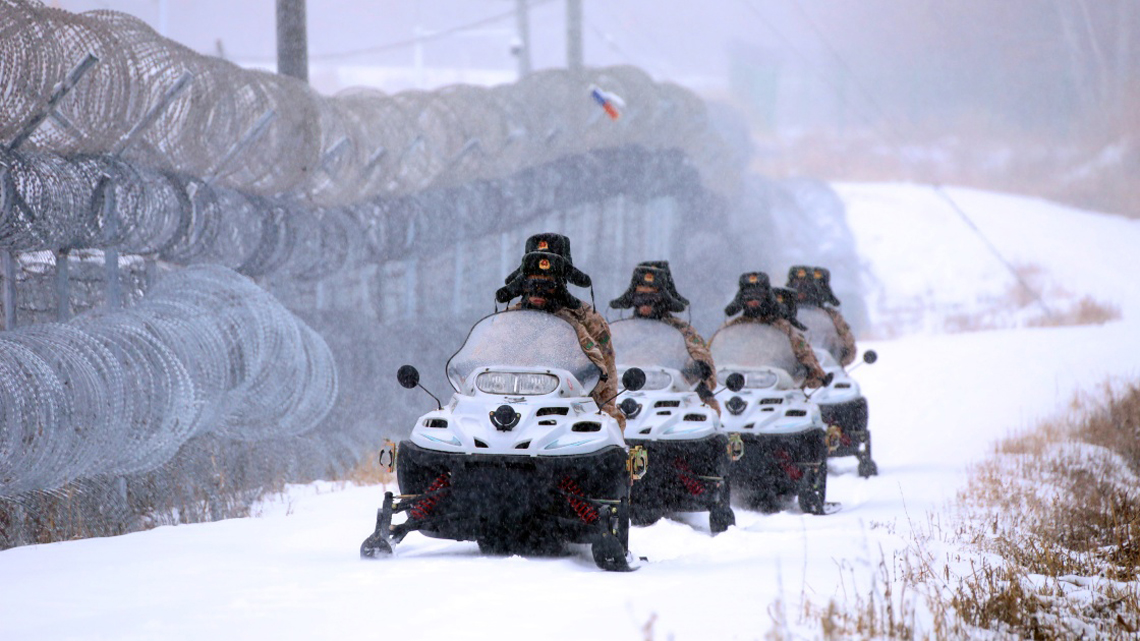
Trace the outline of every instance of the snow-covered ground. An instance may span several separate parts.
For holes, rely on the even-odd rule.
[[[1140,222],[1065,208],[1035,200],[953,189],[952,195],[1008,261],[1040,267],[1041,277],[1078,296],[1085,294],[1120,307],[1124,319],[1103,325],[943,334],[937,323],[915,324],[926,329],[894,339],[860,344],[880,352],[880,362],[855,372],[870,402],[878,478],[859,479],[853,458],[832,461],[828,498],[844,504],[839,514],[806,517],[793,507],[772,516],[737,509],[738,526],[713,539],[703,518],[662,522],[631,532],[631,548],[649,561],[632,575],[597,571],[585,547],[561,558],[481,558],[474,543],[438,541],[411,534],[388,561],[359,560],[358,545],[371,530],[382,487],[339,489],[329,483],[298,487],[260,509],[259,518],[159,529],[125,536],[18,548],[0,552],[0,639],[532,639],[643,639],[650,620],[655,639],[757,639],[773,628],[773,613],[782,606],[796,636],[814,637],[812,629],[797,623],[804,598],[818,605],[867,589],[879,561],[907,545],[911,522],[925,523],[963,483],[967,466],[992,450],[994,439],[1062,409],[1077,389],[1092,389],[1108,378],[1140,378],[1140,288],[1131,282],[1140,274]],[[1000,262],[935,191],[916,185],[839,184],[872,288],[871,314],[880,321],[904,306],[973,310],[985,296],[1001,294],[1014,281]]]

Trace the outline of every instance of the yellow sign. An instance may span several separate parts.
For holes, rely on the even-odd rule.
[[[744,454],[744,444],[740,434],[736,433],[732,433],[728,435],[728,454],[733,462],[740,460]]]
[[[640,446],[633,446],[629,451],[627,462],[627,469],[632,480],[635,481],[642,479],[647,470],[648,464],[648,454],[644,447]]]

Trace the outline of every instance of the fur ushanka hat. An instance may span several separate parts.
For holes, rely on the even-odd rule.
[[[747,301],[754,300],[760,301],[760,305],[755,314],[748,314],[760,316],[775,315],[780,315],[779,305],[772,292],[769,277],[764,272],[751,272],[740,275],[739,283],[739,289],[733,301],[725,309],[726,316],[732,316],[745,310]]]
[[[627,309],[644,305],[650,305],[661,310],[676,313],[684,310],[685,304],[673,295],[668,284],[670,280],[667,272],[658,268],[642,265],[635,266],[630,284],[626,292],[610,302],[610,307],[617,309]]]
[[[802,331],[806,331],[807,327],[797,320],[798,306],[796,301],[797,291],[793,289],[780,287],[774,287],[773,293],[781,309],[781,316],[787,320],[794,327]]]
[[[560,255],[548,252],[534,251],[523,256],[522,263],[515,273],[515,278],[496,292],[496,300],[501,303],[506,303],[514,298],[526,295],[530,287],[529,281],[534,277],[548,279],[550,283],[549,297],[561,306],[576,309],[581,303],[578,299],[571,295],[566,288],[568,271],[572,268]]]
[[[539,233],[528,238],[525,244],[525,255],[534,252],[545,252],[555,254],[562,258],[565,265],[565,281],[579,287],[587,288],[591,286],[591,281],[590,277],[573,266],[571,254],[570,240],[566,236],[555,233]],[[504,281],[507,285],[517,278],[521,268],[516,268]]]
[[[670,268],[668,261],[661,260],[655,261],[642,261],[639,266],[656,268],[664,272],[665,282],[665,286],[671,296],[679,301],[686,307],[690,305],[690,301],[678,293]]]
[[[840,302],[834,294],[830,286],[830,272],[827,268],[802,265],[796,265],[789,269],[787,287],[796,290],[798,303],[820,306],[824,304],[839,306]]]

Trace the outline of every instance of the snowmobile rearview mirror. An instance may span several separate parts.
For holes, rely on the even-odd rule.
[[[878,358],[877,353],[873,350],[867,350],[863,356],[862,361],[855,363],[845,371],[851,372],[863,364],[872,364],[876,362]]]
[[[801,388],[807,399],[811,399],[813,395],[826,388],[831,384],[834,379],[834,372],[827,372],[822,381],[822,385],[810,392],[807,391],[807,380]]]
[[[734,392],[739,392],[745,386],[745,379],[743,375],[736,371],[728,376],[725,384],[728,389]]]
[[[437,402],[437,410],[442,410],[442,404],[439,399],[427,389],[419,385],[419,374],[417,369],[411,365],[402,365],[397,372],[397,379],[400,385],[408,389],[419,387]]]
[[[622,377],[622,386],[628,391],[638,391],[645,385],[646,377],[644,371],[636,367],[631,367],[625,371]]]
[[[419,374],[417,369],[411,365],[402,365],[397,372],[397,379],[400,385],[408,389],[414,389],[419,383]]]
[[[611,397],[600,403],[598,413],[601,414],[603,407],[608,404],[626,391],[638,391],[644,386],[646,379],[644,371],[636,367],[631,367],[624,372],[621,383],[623,388],[619,390],[617,395]]]

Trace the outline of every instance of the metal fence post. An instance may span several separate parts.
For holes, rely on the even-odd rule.
[[[118,253],[117,249],[112,246],[112,241],[118,233],[118,219],[115,203],[115,195],[111,181],[107,178],[102,190],[102,216],[104,223],[104,240],[105,304],[108,309],[115,310],[122,308],[122,300]]]
[[[5,330],[11,331],[15,329],[17,325],[16,302],[17,297],[16,284],[17,263],[14,254],[11,250],[4,250],[0,255],[0,270],[3,280],[2,302],[4,310]]]
[[[89,52],[67,75],[63,81],[56,85],[44,109],[35,114],[8,145],[8,150],[13,151],[19,148],[24,142],[30,138],[44,121],[55,113],[55,108],[59,103],[74,87],[82,77],[99,59],[93,54]]]
[[[57,313],[57,321],[66,323],[70,318],[70,290],[69,267],[69,250],[61,249],[53,252],[55,257],[56,279]]]

